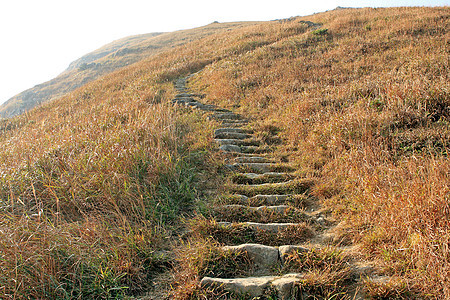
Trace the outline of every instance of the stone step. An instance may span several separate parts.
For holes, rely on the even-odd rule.
[[[239,119],[226,119],[226,118],[222,120],[223,119],[217,119],[217,121],[221,121],[223,123],[246,123],[250,122],[248,120],[243,118],[239,115],[235,115],[241,118]]]
[[[246,139],[251,137],[250,135],[245,133],[231,132],[222,132],[220,133],[214,133],[214,138],[217,139],[239,139],[241,140]]]
[[[199,102],[193,101],[195,102],[185,102],[184,105],[188,107],[190,107],[194,109],[197,109],[208,112],[223,112],[227,110],[223,109],[217,107],[213,105],[206,105]]]
[[[226,122],[221,122],[222,124],[222,126],[227,127],[240,128],[246,126],[248,123],[248,121],[244,121],[240,122],[232,122],[234,123]]]
[[[173,99],[172,102],[174,104],[183,105],[187,105],[189,103],[198,103],[198,102],[191,98],[181,98],[177,99]]]
[[[230,145],[245,146],[254,145],[259,143],[259,141],[250,139],[245,140],[239,139],[215,139],[215,142],[219,144],[220,145]]]
[[[303,211],[289,205],[257,206],[249,206],[237,204],[229,204],[225,205],[218,205],[210,210],[216,221],[237,222],[247,221],[248,220],[254,222],[263,223],[278,222],[276,223],[285,222],[303,222],[316,223],[316,219],[312,217]]]
[[[259,154],[273,152],[273,148],[268,146],[246,146],[241,149],[243,153],[252,154]]]
[[[238,295],[236,297],[250,297],[247,299],[251,299],[263,296],[268,289],[275,289],[277,292],[278,299],[285,300],[289,300],[296,294],[300,292],[299,287],[297,284],[301,282],[304,276],[301,274],[293,274],[295,273],[281,276],[268,276],[227,279],[204,277],[199,284],[202,289],[213,288],[218,288]]]
[[[259,156],[239,156],[241,157],[236,157],[234,160],[238,163],[274,163],[274,161],[268,158]]]
[[[296,223],[267,223],[247,222],[240,222],[239,225],[248,227],[248,228],[275,233],[288,228],[297,226],[300,224]],[[234,225],[236,225],[231,222],[217,222],[218,225],[225,227],[229,227]]]
[[[246,252],[254,264],[261,268],[266,268],[270,269],[272,267],[280,264],[284,264],[289,256],[295,253],[305,253],[311,250],[307,248],[299,245],[284,245],[276,247],[277,246],[270,246],[259,244],[253,244],[250,243],[233,246],[225,246],[221,249],[225,251],[230,251],[237,254],[244,252]]]
[[[267,172],[262,174],[258,173],[239,173],[232,176],[232,182],[239,184],[252,184],[271,183],[284,182],[293,179],[294,177],[292,174],[283,172]]]
[[[212,114],[207,117],[208,120],[242,120],[243,118],[241,115],[231,112],[229,113],[218,113]]]
[[[214,132],[214,136],[215,135],[223,133],[233,133],[248,134],[253,132],[252,130],[240,129],[241,128],[227,127],[223,127],[218,129],[217,128]]]
[[[227,205],[223,205],[222,207],[228,209],[226,208],[233,209],[240,209],[244,210],[245,209],[258,212],[270,211],[276,213],[284,213],[289,210],[294,208],[290,207],[292,206],[286,205],[265,206],[262,206],[254,207],[236,204],[231,204]]]
[[[177,98],[191,98],[196,96],[198,95],[187,93],[182,93],[178,94],[174,97]]]
[[[267,163],[235,163],[233,164],[228,164],[227,163],[226,168],[236,172],[253,172],[261,174],[263,173],[274,172],[290,172],[295,170],[293,167],[287,164]]]
[[[303,194],[312,186],[314,181],[311,179],[297,179],[279,183],[267,183],[259,184],[243,185],[237,184],[229,187],[230,192],[247,196],[247,197],[251,197],[259,195],[268,195],[275,194],[273,195],[282,194]]]
[[[193,108],[202,109],[204,106],[205,105],[199,102],[194,102],[190,101],[192,102],[186,102],[183,104],[187,107],[189,107]]]
[[[226,221],[218,222],[212,219],[200,220],[193,225],[192,229],[195,233],[205,237],[214,239],[216,241],[225,245],[238,245],[248,243],[253,243],[262,244],[270,246],[276,246],[290,244],[298,244],[303,243],[315,236],[315,228],[321,231],[321,227],[315,223],[307,222],[266,223],[250,222],[230,222]]]
[[[305,206],[306,197],[303,195],[286,194],[272,195],[256,195],[252,197],[248,197],[244,195],[234,194],[236,195],[231,195],[223,198],[225,202],[223,203],[236,204],[250,206],[271,206],[283,204],[288,204],[294,207],[299,208],[304,208]]]
[[[242,151],[240,146],[227,144],[226,145],[222,145],[218,148],[222,151],[232,153],[241,153]]]
[[[287,194],[283,195],[257,195],[253,197],[252,197],[248,200],[255,202],[264,203],[274,205],[280,203],[289,203],[289,202],[294,200],[295,196],[292,194]]]
[[[273,268],[281,266],[281,260],[280,253],[277,247],[268,246],[259,244],[242,244],[235,246],[226,246],[222,247],[222,250],[231,252],[237,254],[242,253],[246,253],[254,266],[253,274],[257,273],[261,276],[263,273],[270,274]]]

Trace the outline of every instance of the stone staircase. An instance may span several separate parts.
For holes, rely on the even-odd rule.
[[[202,104],[198,101],[199,95],[191,94],[185,85],[189,77],[176,80],[175,87],[179,93],[172,103],[205,112],[207,118],[221,124],[214,132],[214,138],[219,149],[227,159],[225,167],[229,174],[231,184],[227,188],[229,195],[223,196],[220,204],[210,208],[213,219],[209,221],[209,231],[205,234],[210,236],[223,245],[222,250],[237,255],[246,254],[251,263],[244,272],[248,276],[236,278],[203,277],[200,282],[200,289],[220,289],[231,293],[240,299],[250,299],[272,295],[270,299],[323,299],[309,294],[300,288],[305,275],[301,272],[283,272],[292,255],[301,255],[315,250],[311,246],[314,242],[316,247],[325,246],[324,238],[332,223],[321,212],[317,206],[304,204],[305,194],[313,183],[310,179],[298,178],[294,168],[287,162],[282,162],[273,147],[263,144],[255,137],[252,129],[248,125],[250,121],[243,116],[213,105]],[[360,293],[354,292],[350,299],[363,299]],[[360,274],[356,267],[352,267],[354,274]],[[240,238],[239,234],[243,234],[246,238]],[[355,277],[354,283],[359,279]]]

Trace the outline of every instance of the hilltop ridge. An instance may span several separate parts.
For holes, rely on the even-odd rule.
[[[29,110],[38,105],[59,97],[104,75],[167,50],[193,41],[224,30],[246,26],[254,25],[256,22],[233,22],[229,23],[214,23],[201,27],[197,28],[166,33],[153,33],[137,35],[123,38],[110,43],[96,50],[85,55],[71,63],[67,69],[55,78],[26,90],[9,99],[0,106],[0,117],[9,118],[20,114]]]

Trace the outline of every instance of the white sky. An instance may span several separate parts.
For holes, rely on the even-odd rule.
[[[114,40],[131,35],[154,32],[165,32],[202,26],[215,21],[223,22],[232,21],[262,21],[301,15],[301,16],[332,9],[338,6],[350,7],[413,6],[438,6],[449,5],[450,0],[398,0],[394,1],[390,0],[318,0],[314,1],[288,0],[222,0],[218,2],[211,0],[128,0],[124,1],[112,0],[0,0],[0,104],[26,89],[55,77],[68,67],[69,63],[86,54]]]

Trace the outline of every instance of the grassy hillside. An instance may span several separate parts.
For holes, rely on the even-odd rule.
[[[174,92],[172,82],[182,76],[198,72],[192,79],[192,89],[207,96],[203,101],[220,105],[250,116],[256,126],[279,131],[285,145],[281,150],[307,174],[317,179],[311,194],[326,205],[341,223],[340,242],[358,246],[362,255],[376,264],[381,274],[393,279],[388,282],[367,284],[368,293],[378,300],[415,295],[419,298],[450,298],[449,265],[449,137],[449,7],[439,8],[342,9],[300,18],[255,24],[209,35],[193,36],[191,42],[164,51],[92,82],[63,97],[22,115],[0,123],[0,258],[0,292],[8,298],[109,298],[140,294],[149,289],[152,281],[167,264],[166,250],[176,248],[183,227],[181,219],[203,209],[198,197],[207,182],[218,177],[212,134],[213,125],[194,113],[188,113],[169,104]],[[184,284],[182,298],[188,298],[196,285],[195,279]]]
[[[268,24],[258,30],[257,43],[263,46],[235,57],[209,65],[197,79],[196,87],[207,94],[211,102],[238,108],[239,112],[252,115],[258,121],[281,128],[286,142],[291,145],[285,150],[308,172],[320,177],[312,193],[324,202],[347,225],[342,227],[342,240],[359,244],[364,254],[377,261],[387,274],[398,278],[397,282],[371,287],[376,295],[392,295],[403,289],[419,291],[442,298],[450,298],[448,241],[450,236],[449,210],[450,178],[448,157],[450,142],[449,14],[449,8],[394,8],[390,9],[347,9],[318,14],[302,19],[322,24],[321,28],[304,34],[301,29],[274,43],[269,31],[284,25]],[[389,288],[397,291],[389,294]]]
[[[104,75],[139,61],[150,56],[175,47],[180,46],[203,37],[225,30],[253,25],[255,23],[249,22],[237,22],[235,23],[215,23],[202,27],[198,28],[167,33],[152,33],[128,37],[115,41],[92,52],[71,63],[68,69],[55,78],[47,82],[40,84],[21,93],[13,97],[0,106],[0,117],[7,118],[23,113],[40,104],[60,97],[73,90]]]

